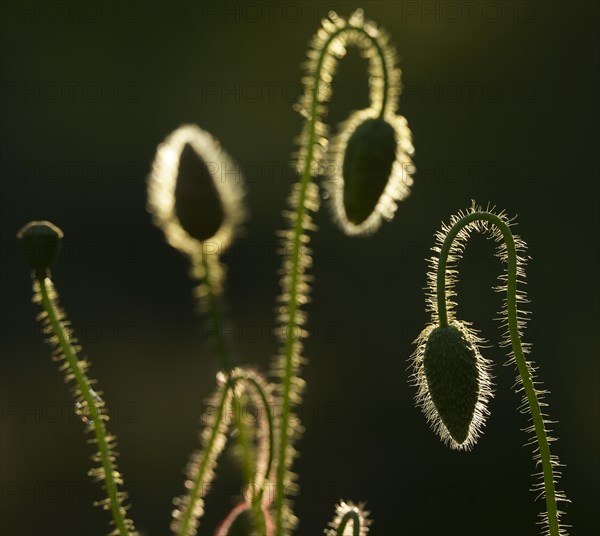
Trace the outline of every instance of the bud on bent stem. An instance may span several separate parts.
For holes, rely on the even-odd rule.
[[[369,118],[375,113],[390,124],[394,122],[400,88],[400,71],[397,67],[396,54],[386,34],[370,21],[365,21],[362,10],[356,10],[347,21],[331,12],[313,39],[306,64],[305,88],[297,109],[306,119],[301,136],[296,164],[300,177],[289,198],[290,210],[284,214],[290,219],[290,228],[281,233],[284,250],[292,253],[284,261],[279,311],[281,349],[273,364],[272,375],[281,379],[278,395],[281,406],[281,416],[278,420],[278,448],[274,508],[275,536],[287,536],[298,522],[292,511],[286,490],[295,489],[295,476],[291,469],[296,452],[293,444],[302,432],[297,418],[291,419],[294,407],[300,404],[304,382],[300,375],[300,365],[304,362],[301,338],[288,336],[294,333],[306,334],[307,313],[301,308],[309,301],[311,277],[306,273],[312,262],[308,249],[310,238],[307,231],[315,229],[311,213],[319,209],[319,188],[313,181],[313,171],[319,168],[326,155],[328,143],[328,128],[322,121],[331,92],[331,83],[338,60],[343,58],[349,45],[357,46],[369,62]],[[361,214],[354,219],[363,219],[362,227],[353,224],[343,225],[348,219],[341,213],[335,216],[349,235],[376,229],[380,221],[377,209],[392,202],[394,207],[386,206],[381,211],[384,217],[391,217],[395,209],[395,200],[405,198],[408,192],[399,186],[371,196],[369,204],[374,216],[365,215],[369,207],[359,207]],[[407,126],[400,139],[395,139],[397,156],[399,148],[412,150]],[[333,203],[334,215],[342,203],[343,195],[334,189]],[[358,176],[353,176],[363,189],[369,177],[359,171]],[[332,160],[342,160],[346,149],[339,144]],[[352,132],[342,130],[342,138],[350,137],[356,125],[352,124]],[[375,198],[384,199],[384,203],[371,201]],[[384,163],[391,158],[384,156]],[[361,121],[368,117],[358,116]],[[381,181],[376,191],[381,189]]]
[[[457,266],[467,241],[473,231],[488,233],[498,244],[497,256],[506,263],[506,272],[500,278],[502,284],[496,289],[506,295],[502,315],[507,329],[504,342],[513,349],[509,360],[516,365],[519,374],[517,380],[524,393],[523,407],[528,408],[533,425],[526,430],[535,433],[533,440],[539,446],[534,453],[534,461],[542,465],[541,481],[532,488],[545,497],[546,511],[540,516],[549,536],[559,536],[565,534],[560,522],[561,513],[556,502],[567,502],[565,495],[556,489],[558,459],[550,453],[548,433],[550,420],[542,413],[540,401],[544,392],[535,387],[533,365],[524,358],[528,348],[521,343],[522,332],[525,326],[525,319],[519,316],[518,304],[526,301],[526,295],[516,287],[525,277],[525,243],[511,232],[511,220],[503,213],[495,214],[492,209],[484,211],[474,204],[469,211],[459,213],[436,234],[437,244],[433,249],[437,254],[431,261],[432,271],[428,274],[429,284],[428,306],[432,314],[432,323],[423,332],[417,341],[417,349],[413,357],[414,380],[418,388],[417,401],[435,430],[452,448],[469,449],[475,444],[487,412],[486,402],[491,393],[488,383],[481,383],[481,377],[485,381],[487,365],[485,360],[479,358],[476,344],[478,340],[466,323],[454,319],[454,302]],[[441,393],[438,378],[451,363],[445,361],[435,362],[427,359],[427,354],[434,346],[438,354],[446,353],[462,371],[462,376],[470,376],[469,380],[462,383],[458,381],[444,387],[447,391]],[[474,390],[474,377],[464,362],[473,362],[473,354],[479,374],[479,397],[468,433],[464,436],[465,414],[465,400],[471,401]],[[454,345],[458,344],[460,351],[448,341],[430,340],[432,334],[453,327],[462,331],[464,341],[454,338]]]

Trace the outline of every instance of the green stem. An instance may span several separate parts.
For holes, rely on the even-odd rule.
[[[298,307],[298,281],[300,273],[300,259],[307,190],[312,178],[311,173],[313,163],[319,100],[318,96],[323,66],[329,47],[333,41],[343,33],[356,31],[368,38],[376,49],[382,65],[384,84],[380,115],[384,114],[387,105],[389,89],[389,72],[384,52],[378,42],[361,27],[347,25],[333,32],[324,43],[319,55],[314,74],[314,82],[311,93],[312,98],[309,119],[307,146],[293,226],[291,267],[290,274],[290,294],[287,306],[289,317],[287,324],[284,358],[285,362],[282,389],[281,425],[279,431],[278,463],[276,473],[275,496],[275,535],[281,536],[283,529],[283,507],[285,499],[284,483],[288,465],[289,421],[291,410],[291,390],[293,371],[293,351],[295,346],[296,322]]]
[[[233,413],[236,425],[237,436],[238,444],[240,448],[242,456],[242,464],[246,485],[251,485],[254,478],[254,472],[251,454],[250,431],[243,419],[243,410],[246,400],[242,397],[233,399],[234,409]]]
[[[120,536],[128,536],[130,533],[127,527],[124,508],[121,504],[115,476],[116,471],[114,465],[110,447],[107,438],[107,433],[103,418],[97,405],[99,402],[98,395],[91,387],[90,382],[82,368],[63,325],[54,297],[49,294],[48,287],[49,277],[37,277],[41,299],[41,304],[48,317],[53,332],[57,338],[65,359],[83,397],[86,403],[93,426],[100,460],[102,466],[106,492],[110,503],[110,508],[114,522]]]
[[[446,303],[446,292],[445,288],[447,260],[454,240],[463,228],[476,221],[486,221],[495,226],[501,233],[506,247],[507,263],[507,315],[510,339],[517,366],[526,395],[532,417],[542,464],[546,504],[550,536],[559,536],[559,528],[553,470],[549,445],[538,398],[524,355],[519,333],[517,303],[517,255],[515,241],[508,225],[499,217],[489,212],[474,212],[466,215],[456,222],[447,234],[440,252],[437,276],[437,299],[439,323],[442,327],[448,326],[448,317]]]
[[[208,306],[210,318],[213,325],[219,358],[220,358],[222,367],[229,377],[232,367],[232,361],[223,331],[223,318],[220,311],[219,303],[219,299],[216,291],[208,253],[202,251],[198,256],[202,265],[204,273],[204,277],[203,284],[206,285]],[[219,262],[217,258],[216,262]]]
[[[221,314],[219,300],[213,279],[213,273],[211,269],[211,262],[206,251],[202,251],[199,256],[204,270],[204,284],[206,284],[208,308],[211,321],[213,325],[217,347],[218,354],[223,368],[227,376],[230,377],[232,369],[232,360],[226,339],[223,332],[223,315]],[[245,481],[247,486],[253,485],[254,474],[250,442],[245,424],[241,419],[241,413],[239,420],[234,411],[234,418],[237,435],[237,440],[241,451],[242,467]],[[241,402],[234,398],[233,404],[235,409],[236,403],[241,408]],[[258,523],[257,517],[253,515],[255,523]],[[216,258],[214,262],[220,262]]]
[[[227,379],[227,383],[223,388],[218,404],[217,414],[210,435],[199,464],[195,479],[188,493],[190,499],[181,517],[181,524],[178,532],[178,536],[187,536],[193,516],[194,506],[202,486],[206,481],[207,469],[210,467],[216,444],[216,440],[220,431],[226,409],[226,404],[230,393],[234,396],[236,384],[246,382],[254,388],[260,399],[263,406],[260,410],[265,412],[268,423],[268,456],[263,477],[267,479],[271,470],[274,452],[274,435],[271,405],[267,396],[261,385],[253,378],[249,376],[238,376],[232,375]],[[262,512],[256,505],[260,505],[263,489],[253,497],[253,507],[250,512],[257,517],[253,521],[257,527],[264,524]]]
[[[275,436],[271,403],[261,385],[252,377],[245,377],[236,379],[234,381],[245,381],[252,385],[256,391],[264,407],[258,410],[264,410],[266,415],[268,426],[268,453],[269,453],[264,473],[264,480],[268,480],[272,468],[274,456],[274,436]],[[262,498],[263,489],[261,489],[258,495],[254,499],[254,500]]]
[[[222,391],[218,406],[218,412],[211,431],[211,434],[205,449],[205,454],[201,458],[198,469],[196,478],[189,490],[189,495],[190,499],[185,510],[182,515],[180,528],[178,532],[179,536],[188,536],[189,532],[189,527],[192,517],[195,503],[195,499],[198,495],[203,482],[205,482],[205,477],[207,469],[210,465],[211,457],[215,443],[216,438],[218,437],[221,424],[230,387],[229,383]]]

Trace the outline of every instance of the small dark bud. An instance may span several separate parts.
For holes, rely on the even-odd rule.
[[[58,227],[47,221],[32,221],[27,224],[17,233],[17,237],[22,241],[23,250],[26,258],[31,267],[39,275],[45,275],[50,268],[57,260],[59,256],[63,233]]]

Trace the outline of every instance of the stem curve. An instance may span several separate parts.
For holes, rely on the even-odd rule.
[[[489,212],[473,211],[461,217],[447,232],[440,252],[437,270],[436,289],[438,321],[441,327],[448,326],[448,314],[446,300],[446,269],[453,242],[462,230],[473,222],[487,222],[495,227],[502,235],[506,249],[507,270],[506,293],[507,317],[510,341],[532,418],[542,466],[548,525],[550,536],[559,536],[560,530],[553,465],[545,424],[537,394],[523,350],[519,330],[517,303],[517,251],[513,235],[507,222],[497,215]]]
[[[276,469],[275,498],[275,535],[282,536],[287,529],[285,525],[284,512],[286,478],[291,462],[291,438],[289,419],[292,408],[292,390],[298,364],[294,363],[299,343],[296,333],[301,323],[298,318],[306,291],[298,287],[302,286],[309,287],[303,276],[305,266],[301,260],[305,236],[304,231],[310,223],[307,219],[308,203],[316,204],[309,194],[309,187],[312,182],[312,172],[317,166],[320,156],[315,156],[315,148],[318,143],[317,137],[320,123],[320,104],[325,100],[319,96],[324,72],[331,68],[325,66],[326,60],[331,58],[330,48],[337,38],[347,33],[355,33],[368,40],[375,51],[381,65],[383,85],[376,100],[371,93],[371,100],[379,101],[380,114],[382,117],[389,106],[396,106],[390,101],[393,94],[391,75],[393,66],[388,64],[390,57],[384,50],[384,46],[363,26],[355,25],[352,18],[334,31],[330,31],[328,37],[321,44],[313,71],[309,73],[313,87],[307,88],[310,100],[310,109],[307,114],[308,124],[304,134],[305,151],[302,155],[301,178],[293,195],[292,229],[285,236],[288,246],[285,251],[291,251],[290,265],[284,265],[285,278],[282,283],[287,315],[284,325],[284,348],[282,358],[281,412],[278,442],[278,461]],[[359,16],[362,21],[362,12]]]
[[[273,422],[271,409],[272,403],[265,386],[256,374],[236,367],[228,374],[222,374],[222,382],[214,398],[217,411],[213,421],[204,436],[204,449],[193,456],[186,486],[190,490],[186,497],[178,501],[180,507],[175,510],[172,528],[180,536],[188,536],[196,533],[198,519],[203,512],[203,497],[214,476],[214,469],[217,460],[225,445],[226,439],[225,435],[230,426],[226,421],[227,415],[231,413],[231,408],[234,400],[241,395],[241,391],[253,390],[256,396],[255,402],[264,413],[266,422],[266,438],[262,437],[258,440],[263,442],[258,449],[257,470],[261,469],[261,473],[255,481],[259,492],[253,493],[251,502],[253,506],[262,500],[265,481],[269,478],[274,454],[274,439]]]
[[[353,530],[353,536],[360,536],[361,524],[361,518],[359,513],[355,510],[351,510],[346,512],[339,525],[336,532],[336,536],[344,536],[346,527],[350,521],[352,522]]]

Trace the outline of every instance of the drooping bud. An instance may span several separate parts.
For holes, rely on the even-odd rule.
[[[446,326],[431,325],[423,331],[418,340],[418,346],[414,357],[415,377],[418,390],[417,399],[433,428],[450,447],[456,449],[469,449],[475,444],[487,415],[487,402],[492,393],[488,363],[480,354],[477,346],[478,340],[465,324],[455,321]]]
[[[175,213],[181,225],[188,233],[192,237],[200,241],[205,241],[215,235],[222,224],[224,218],[223,205],[206,162],[194,150],[190,144],[186,144],[180,156],[178,171],[175,188]]]
[[[241,171],[210,134],[194,125],[184,125],[170,134],[158,148],[148,183],[148,207],[153,214],[157,225],[162,228],[170,244],[185,253],[195,255],[207,242],[211,242],[209,250],[221,253],[228,247],[245,216],[242,204],[243,194],[243,179]]]
[[[479,388],[476,351],[455,326],[436,327],[429,335],[425,349],[423,364],[431,398],[443,423],[451,436],[459,444],[464,443],[468,436],[478,397]]]
[[[390,176],[393,164],[395,160],[397,144],[395,131],[391,125],[382,118],[375,118],[366,120],[358,126],[349,138],[344,156],[343,166],[344,188],[344,203],[346,214],[350,222],[356,225],[362,224],[375,209],[376,205],[384,190]]]
[[[333,141],[329,162],[330,168],[326,170],[330,176],[327,182],[328,189],[331,197],[333,213],[343,231],[350,235],[366,234],[375,230],[381,223],[382,219],[391,220],[396,210],[398,202],[409,195],[412,182],[411,174],[414,170],[410,156],[413,152],[411,137],[405,118],[391,113],[381,115],[371,108],[354,113],[340,128],[340,132]]]
[[[32,221],[27,224],[17,233],[17,237],[22,241],[23,249],[26,258],[31,267],[39,275],[45,275],[58,259],[60,250],[63,233],[58,227],[47,221]]]

